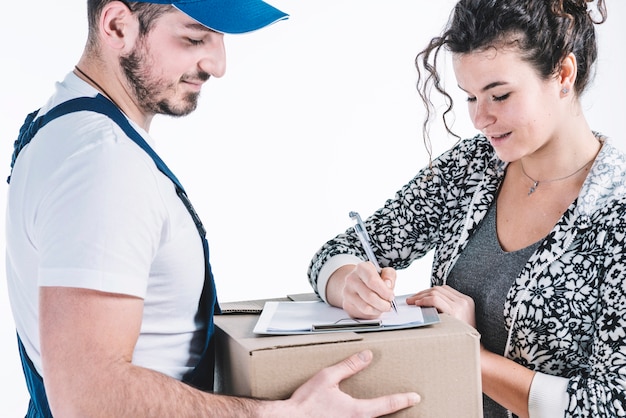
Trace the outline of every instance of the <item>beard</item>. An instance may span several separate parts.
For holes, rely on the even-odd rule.
[[[135,96],[138,105],[145,113],[160,114],[178,117],[188,115],[196,109],[200,93],[196,92],[188,93],[179,98],[176,97],[178,83],[190,79],[205,81],[211,76],[205,72],[199,72],[192,76],[185,75],[177,82],[169,82],[156,76],[150,69],[157,67],[152,65],[147,49],[141,42],[128,55],[120,57],[119,62],[128,83]]]

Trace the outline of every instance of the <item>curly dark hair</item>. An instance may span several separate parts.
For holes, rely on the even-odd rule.
[[[427,47],[418,54],[415,61],[418,74],[417,90],[427,110],[423,126],[424,141],[430,154],[431,150],[428,127],[436,110],[429,96],[433,88],[445,97],[446,107],[441,118],[448,133],[460,139],[451,129],[447,119],[453,107],[453,100],[442,85],[438,69],[438,57],[442,47],[454,54],[463,54],[506,46],[514,46],[520,51],[522,59],[531,64],[545,81],[558,73],[563,59],[573,52],[578,64],[574,93],[581,96],[592,77],[593,66],[597,57],[597,47],[595,31],[595,24],[603,23],[607,16],[605,0],[459,0],[454,8],[445,29],[440,36],[432,38]]]

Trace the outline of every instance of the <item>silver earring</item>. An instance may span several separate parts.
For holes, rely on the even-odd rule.
[[[562,88],[561,92],[563,95],[567,95],[569,91],[570,90],[566,87]]]

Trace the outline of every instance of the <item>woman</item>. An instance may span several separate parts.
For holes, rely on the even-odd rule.
[[[626,156],[613,146],[610,140],[589,128],[579,100],[588,84],[597,53],[594,25],[607,19],[604,2],[579,0],[462,0],[457,3],[446,29],[418,55],[419,90],[428,110],[424,127],[428,126],[434,108],[428,94],[433,88],[444,95],[452,109],[452,99],[439,82],[437,57],[442,48],[451,52],[458,86],[466,93],[470,118],[481,134],[460,143],[433,161],[365,222],[378,260],[383,269],[380,276],[366,259],[356,236],[349,230],[326,243],[313,258],[308,272],[313,288],[330,304],[344,308],[352,317],[373,318],[390,309],[397,270],[435,249],[431,287],[408,298],[406,302],[420,306],[433,306],[476,327],[481,334],[481,366],[485,417],[527,416],[536,417],[579,416],[626,416],[626,251]]]

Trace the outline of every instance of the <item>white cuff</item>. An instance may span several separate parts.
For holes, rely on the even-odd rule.
[[[341,254],[332,257],[323,265],[318,274],[317,281],[317,289],[320,296],[324,302],[328,303],[326,295],[326,289],[330,276],[339,268],[345,265],[356,264],[363,262],[363,260],[355,256],[347,254]]]
[[[559,416],[563,416],[569,402],[569,396],[567,392],[569,378],[559,377],[537,372],[535,374],[531,384],[528,405],[530,418],[550,418]]]

